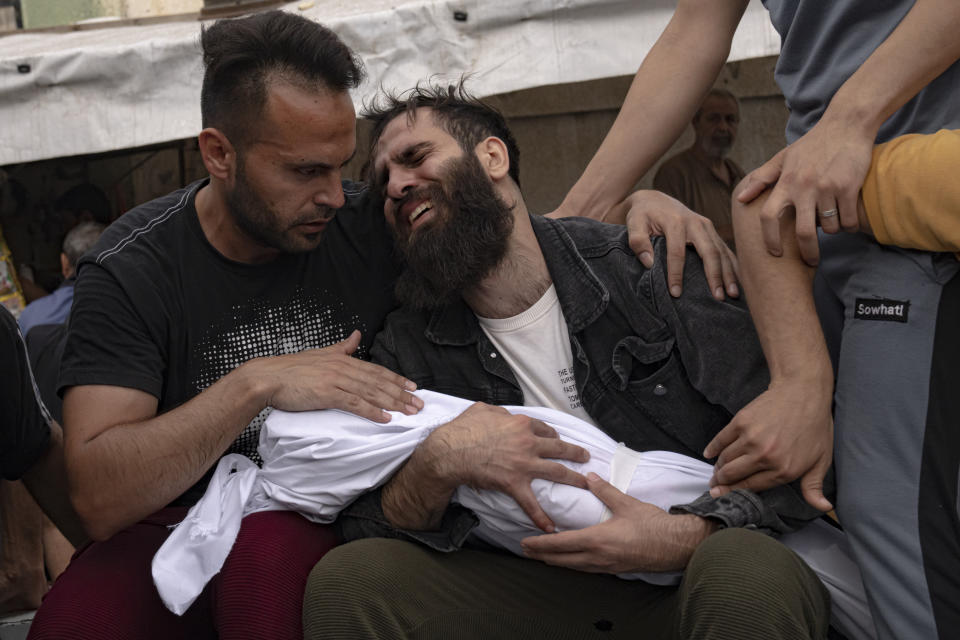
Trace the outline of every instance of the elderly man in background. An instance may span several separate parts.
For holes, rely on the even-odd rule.
[[[725,242],[734,247],[733,229],[731,215],[731,200],[734,188],[745,175],[741,167],[728,156],[736,139],[740,118],[739,100],[730,92],[720,88],[715,88],[710,91],[693,118],[692,123],[695,135],[694,144],[688,149],[670,158],[661,165],[654,178],[654,188],[675,198],[694,211],[710,219]]]
[[[17,320],[22,333],[26,338],[33,328],[40,325],[61,324],[66,322],[72,305],[77,264],[81,256],[92,247],[106,226],[98,222],[88,221],[74,226],[65,236],[60,257],[61,273],[64,279],[62,284],[50,294],[37,299],[27,305]]]

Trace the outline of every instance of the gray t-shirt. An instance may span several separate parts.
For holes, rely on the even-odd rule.
[[[762,0],[782,40],[781,53],[775,71],[775,78],[782,91],[791,112],[786,131],[787,143],[795,141],[816,124],[837,90],[890,34],[913,6],[914,0],[845,0],[840,2],[817,0]],[[957,99],[960,95],[960,63],[955,63],[886,121],[879,131],[878,143],[906,133],[931,133],[943,128],[960,128],[960,111],[957,107]]]

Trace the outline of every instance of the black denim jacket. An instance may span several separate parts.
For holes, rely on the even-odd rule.
[[[555,220],[534,216],[530,218],[555,286],[567,325],[574,359],[574,375],[584,408],[603,431],[635,450],[668,450],[701,459],[704,447],[738,410],[767,388],[770,376],[746,306],[738,301],[717,301],[711,296],[699,257],[688,250],[684,272],[683,295],[675,299],[669,294],[666,276],[666,245],[661,238],[655,242],[655,265],[648,271],[629,249],[625,228],[578,218]],[[402,308],[389,315],[371,350],[372,359],[416,382],[424,388],[491,404],[523,405],[523,395],[509,366],[487,338],[470,308],[460,300],[437,310],[422,312]],[[774,534],[790,531],[821,514],[806,503],[793,485],[758,493],[739,489],[717,500],[705,494],[691,504],[674,506],[672,512],[688,512],[718,520],[722,526],[756,528]],[[472,514],[463,509],[450,509],[444,522],[447,532],[399,532],[388,525],[380,509],[376,491],[343,514],[340,527],[347,538],[374,535],[412,537],[439,549],[456,548],[472,529]]]

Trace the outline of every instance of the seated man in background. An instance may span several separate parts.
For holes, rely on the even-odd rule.
[[[41,397],[54,420],[62,424],[62,401],[57,392],[61,358],[64,350],[69,313],[72,305],[77,263],[82,256],[93,247],[105,228],[101,223],[88,221],[82,222],[69,231],[64,241],[61,262],[65,281],[56,291],[27,305],[18,320],[27,345],[30,361]]]
[[[21,330],[25,338],[31,325],[47,322],[62,322],[69,310],[73,281],[68,282],[69,289],[64,292],[62,244],[67,234],[78,225],[87,222],[94,222],[106,226],[112,221],[111,204],[104,191],[92,183],[81,183],[69,188],[54,201],[51,212],[41,206],[36,214],[43,220],[31,235],[33,248],[27,257],[18,258],[21,264],[20,277],[28,302],[32,302],[50,296],[57,302],[49,301],[37,308],[54,315],[46,317],[33,311],[31,315],[40,315],[39,319],[28,316],[27,324],[21,316]]]
[[[744,306],[714,299],[694,256],[687,257],[683,298],[670,296],[661,242],[649,271],[634,258],[624,229],[581,219],[552,220],[529,215],[520,192],[517,147],[500,114],[453,89],[416,91],[375,111],[370,174],[407,266],[396,287],[404,307],[390,315],[372,350],[372,357],[425,388],[491,404],[548,406],[581,417],[636,451],[667,450],[700,459],[704,445],[769,382],[763,357]],[[745,490],[716,500],[708,494],[667,511],[627,497],[612,505],[610,486],[592,481],[589,487],[612,507],[612,519],[584,529],[523,540],[527,555],[558,567],[474,549],[444,554],[403,541],[376,539],[355,542],[332,551],[311,574],[304,606],[305,632],[312,637],[398,637],[414,626],[422,637],[498,637],[585,636],[599,629],[630,638],[642,629],[652,637],[826,637],[830,599],[812,570],[786,547],[755,530],[784,533],[819,515],[789,486],[758,494]],[[470,513],[447,504],[460,484],[510,494],[538,527],[549,532],[554,526],[535,499],[529,482],[536,477],[578,485],[568,468],[549,458],[585,460],[542,424],[481,405],[431,432],[384,489],[359,500],[340,519],[345,536],[382,535],[420,540],[441,551],[459,547],[476,522]],[[659,587],[598,574],[687,569],[680,587]]]
[[[0,471],[3,479],[0,486],[0,612],[37,608],[46,589],[47,579],[44,574],[43,546],[41,541],[42,515],[37,509],[37,503],[69,537],[75,545],[84,540],[85,536],[69,503],[63,454],[63,440],[60,426],[52,420],[39,396],[30,369],[25,348],[14,319],[5,308],[0,307],[0,359],[4,364],[3,382],[0,386]]]
[[[26,338],[35,326],[52,324],[61,325],[66,323],[73,300],[77,264],[81,256],[93,246],[105,227],[102,223],[87,221],[74,226],[65,236],[60,257],[61,273],[64,279],[61,285],[50,294],[37,299],[29,303],[18,318],[21,333]]]
[[[731,199],[734,188],[746,174],[728,155],[736,139],[740,120],[739,104],[735,95],[724,89],[712,88],[691,120],[696,139],[691,147],[667,160],[661,165],[654,178],[654,188],[675,198],[692,210],[710,219],[716,227],[719,234],[731,247],[735,247],[731,213]]]

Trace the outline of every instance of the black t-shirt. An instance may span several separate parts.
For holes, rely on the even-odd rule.
[[[0,386],[0,475],[7,480],[18,480],[34,463],[47,448],[50,436],[49,415],[41,401],[29,365],[26,350],[15,319],[6,309],[0,306],[0,362],[3,370]]]
[[[205,239],[194,204],[195,194],[206,182],[202,181],[133,209],[105,230],[93,250],[81,258],[59,387],[96,384],[137,388],[158,398],[160,414],[185,402],[247,360],[328,346],[346,338],[356,328],[364,334],[358,355],[364,358],[386,314],[394,307],[393,286],[396,272],[391,242],[382,214],[370,205],[364,185],[344,183],[347,202],[326,229],[320,247],[305,253],[284,255],[265,265],[240,264],[224,257]],[[256,449],[265,412],[250,423],[229,449],[260,462]],[[207,486],[205,478],[175,502],[192,505]]]

